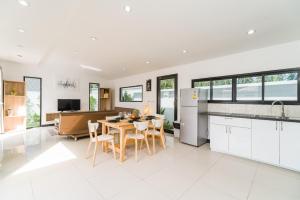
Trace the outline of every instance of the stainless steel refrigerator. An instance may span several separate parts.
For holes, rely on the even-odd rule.
[[[208,107],[207,100],[207,90],[192,88],[182,89],[180,91],[180,142],[191,145],[195,146],[199,146],[207,142],[208,136],[208,118],[207,111]]]

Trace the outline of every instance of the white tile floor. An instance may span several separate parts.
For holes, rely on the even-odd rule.
[[[52,127],[32,130],[28,134],[35,136],[28,142],[36,145],[31,145],[25,149],[11,150],[6,152],[0,170],[0,200],[7,200],[66,200],[70,199],[75,200],[100,200],[104,199],[111,200],[132,200],[136,199],[153,200],[197,200],[201,199],[208,200],[212,199],[221,200],[247,199],[252,200],[277,200],[300,199],[300,173],[278,168],[263,164],[222,154],[211,152],[208,145],[197,148],[181,144],[171,137],[167,137],[167,151],[159,149],[156,155],[148,156],[145,149],[139,156],[140,161],[136,163],[132,149],[127,151],[128,159],[122,164],[114,160],[112,155],[99,152],[95,168],[91,168],[91,161],[84,158],[88,140],[83,139],[76,142],[72,140],[53,135]]]

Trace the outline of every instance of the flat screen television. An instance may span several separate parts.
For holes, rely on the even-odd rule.
[[[58,111],[76,111],[80,110],[80,99],[58,99]]]

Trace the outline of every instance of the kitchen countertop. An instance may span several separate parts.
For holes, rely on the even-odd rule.
[[[267,115],[263,115],[245,114],[232,113],[216,112],[209,112],[206,114],[213,116],[233,117],[236,118],[247,118],[252,119],[269,120],[278,121],[295,122],[300,123],[300,116],[299,118],[295,117],[283,117]]]

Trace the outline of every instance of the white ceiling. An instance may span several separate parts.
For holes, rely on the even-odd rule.
[[[300,39],[300,0],[294,0],[159,0],[28,0],[30,7],[22,7],[17,0],[0,0],[0,59],[41,65],[80,68],[80,64],[88,65],[101,68],[103,72],[96,72],[100,76],[112,79],[129,75],[220,56]],[[131,5],[131,12],[127,14],[124,10],[125,5]],[[256,33],[250,36],[246,34],[249,29],[255,29]],[[22,33],[18,32],[18,28],[22,28],[26,31]],[[91,36],[97,37],[96,41],[91,40]],[[181,53],[183,49],[187,50],[186,54]],[[19,59],[18,54],[24,56]],[[16,47],[21,44],[25,47]],[[150,64],[145,63],[150,60]]]

